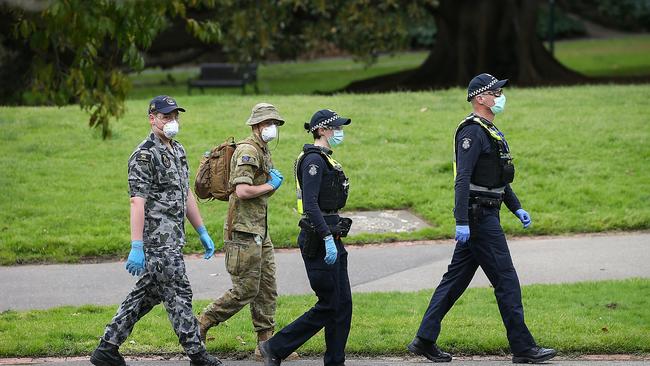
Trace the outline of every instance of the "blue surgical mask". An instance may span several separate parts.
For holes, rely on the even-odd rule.
[[[343,142],[344,138],[344,134],[343,130],[334,130],[334,132],[333,136],[327,138],[328,144],[332,147],[339,145]]]
[[[495,115],[500,113],[504,111],[506,102],[506,99],[505,94],[501,94],[500,96],[494,99],[495,104],[491,107],[490,108],[491,110]]]

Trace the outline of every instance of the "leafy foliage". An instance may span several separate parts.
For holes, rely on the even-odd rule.
[[[159,34],[181,18],[185,23],[185,31],[205,43],[219,42],[222,49],[233,61],[241,63],[256,62],[276,58],[291,59],[324,43],[332,43],[370,63],[380,51],[396,51],[408,44],[408,23],[426,15],[426,8],[437,4],[436,0],[421,0],[404,3],[392,0],[341,0],[335,1],[313,0],[239,1],[226,0],[116,1],[53,0],[42,11],[32,12],[22,9],[15,18],[14,35],[28,42],[33,62],[30,98],[36,103],[61,105],[78,102],[82,109],[90,113],[90,126],[101,127],[103,136],[110,137],[109,118],[124,116],[124,99],[131,86],[125,73],[144,69],[143,51],[147,50]]]
[[[101,127],[104,138],[110,136],[109,121],[111,117],[120,118],[124,113],[124,101],[131,86],[126,72],[142,70],[144,66],[142,51],[150,47],[156,36],[169,25],[173,18],[185,19],[188,32],[205,42],[213,42],[219,38],[218,26],[213,21],[200,21],[187,17],[187,8],[206,8],[215,6],[215,0],[178,0],[161,2],[152,0],[132,1],[101,0],[97,1],[71,0],[54,0],[43,10],[35,12],[23,10],[18,13],[14,29],[14,35],[27,41],[30,49],[33,53],[31,91],[33,96],[42,103],[61,105],[76,102],[84,110],[90,113],[89,126]]]

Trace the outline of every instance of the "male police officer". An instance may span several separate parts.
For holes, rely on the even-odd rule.
[[[490,74],[483,73],[473,78],[468,87],[467,101],[472,103],[473,112],[460,123],[455,134],[455,155],[454,159],[455,191],[456,247],[450,264],[439,285],[434,292],[415,339],[408,346],[409,351],[435,362],[451,361],[452,356],[439,350],[435,344],[440,332],[442,319],[469,284],[478,266],[482,268],[493,286],[515,363],[536,363],[545,361],[557,355],[555,350],[542,348],[537,346],[525,323],[519,281],[511,259],[505,236],[500,225],[499,210],[502,202],[519,218],[525,229],[531,224],[530,216],[522,207],[510,185],[514,177],[514,168],[508,144],[504,136],[493,123],[495,115],[504,110],[506,100],[502,88],[508,80],[498,80]]]
[[[209,259],[214,253],[214,244],[203,223],[195,198],[189,187],[189,172],[185,150],[181,144],[173,139],[179,130],[179,112],[186,112],[170,96],[157,96],[149,103],[148,114],[152,132],[134,151],[128,162],[128,177],[131,200],[130,210],[131,248],[126,265],[129,274],[141,276],[133,289],[121,305],[111,323],[107,325],[99,345],[89,359],[96,366],[116,366],[125,365],[125,361],[119,353],[118,348],[130,334],[136,322],[161,301],[164,305],[175,332],[191,361],[191,365],[204,365],[215,366],[222,365],[221,361],[207,353],[199,337],[198,323],[192,312],[192,291],[186,274],[182,251],[185,241],[184,219],[187,218],[200,235],[200,239],[205,249],[205,259]]]
[[[253,107],[251,114],[246,123],[252,130],[251,135],[238,144],[231,161],[230,184],[236,188],[229,198],[229,209],[224,228],[224,244],[226,268],[231,277],[233,287],[215,301],[207,306],[199,318],[201,339],[205,340],[208,329],[228,319],[249,303],[254,327],[259,341],[268,339],[273,333],[275,325],[274,320],[277,296],[273,245],[268,230],[268,199],[283,183],[283,175],[273,165],[267,144],[278,136],[278,126],[284,125],[284,120],[273,105],[266,103],[259,103]]]
[[[261,342],[259,347],[265,362],[265,366],[276,366],[298,348],[324,327],[326,348],[324,359],[324,366],[342,366],[345,361],[345,348],[350,329],[352,313],[352,301],[347,266],[347,253],[341,240],[341,236],[346,236],[352,220],[339,217],[338,211],[344,207],[347,201],[349,185],[341,165],[331,157],[332,152],[331,148],[341,143],[344,137],[343,126],[351,123],[350,119],[341,117],[331,110],[326,109],[316,112],[312,117],[310,123],[305,123],[305,129],[313,135],[314,144],[306,144],[296,163],[295,172],[298,197],[298,212],[304,215],[299,224],[301,228],[298,241],[310,284],[318,299],[317,304],[266,342]]]

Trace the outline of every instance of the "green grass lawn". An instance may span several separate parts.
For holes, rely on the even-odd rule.
[[[324,92],[333,91],[346,86],[349,82],[416,67],[422,63],[429,53],[423,51],[381,56],[376,63],[367,67],[363,63],[355,62],[349,57],[299,62],[285,62],[264,64],[259,67],[259,86],[261,94],[309,94],[319,91]],[[555,54],[559,61],[568,67],[589,76],[650,76],[650,35],[635,35],[621,38],[607,39],[568,40],[555,43]],[[197,77],[199,72],[198,66],[168,70],[148,70],[132,77],[134,87],[129,96],[134,99],[149,98],[154,95],[167,94],[179,97],[187,94],[187,79]],[[241,94],[240,88],[208,88],[204,92],[209,95],[232,94]],[[253,93],[253,88],[248,86],[248,92]],[[199,89],[194,89],[194,94],[200,94]]]
[[[423,61],[427,54],[424,51],[392,55],[379,56],[377,62],[368,67],[364,63],[356,62],[347,57],[297,62],[283,62],[261,65],[258,70],[258,86],[261,94],[279,94],[283,95],[300,94],[311,94],[315,92],[327,92],[339,89],[347,85],[351,81],[399,71],[415,67]],[[187,79],[197,77],[199,72],[199,67],[190,67],[168,70],[148,70],[132,77],[133,89],[128,96],[135,99],[148,98],[154,93],[161,93],[178,96],[188,94],[187,85]],[[205,88],[205,95],[241,94],[241,88]],[[201,91],[196,88],[191,92],[195,95],[200,95]],[[247,86],[247,93],[253,93],[253,86]]]
[[[607,39],[593,39],[556,42],[556,56],[561,63],[588,76],[650,76],[650,35],[637,35],[619,38]]]
[[[186,148],[193,176],[202,153],[228,136],[244,138],[250,130],[244,125],[252,106],[261,100],[274,103],[288,122],[281,128],[279,142],[271,144],[275,166],[286,176],[284,184],[271,199],[269,215],[270,233],[277,248],[294,246],[298,229],[292,168],[303,144],[313,140],[301,127],[316,109],[331,108],[352,119],[343,145],[334,152],[352,181],[347,210],[407,208],[429,222],[433,227],[412,233],[364,235],[348,238],[347,243],[421,239],[451,238],[454,231],[453,209],[452,138],[457,123],[470,111],[462,89],[452,89],[430,93],[399,93],[367,95],[305,96],[207,96],[181,97],[177,101],[189,111],[183,117],[178,138]],[[508,235],[541,235],[626,230],[650,229],[650,169],[650,130],[644,105],[648,86],[588,86],[555,88],[509,88],[507,111],[495,121],[509,139],[518,171],[513,186],[534,224],[525,232],[516,218],[504,211],[501,219]],[[5,264],[36,262],[72,262],[84,258],[126,256],[130,239],[127,173],[127,159],[137,144],[150,132],[146,112],[147,100],[128,101],[126,117],[113,124],[114,139],[102,142],[98,132],[87,128],[87,115],[74,106],[59,108],[0,107],[0,263]],[[208,229],[220,249],[227,203],[216,201],[199,204]],[[186,252],[202,252],[198,238],[190,227]]]
[[[634,279],[619,281],[592,282],[560,285],[536,285],[522,287],[527,324],[539,344],[558,349],[562,355],[627,353],[638,354],[650,353],[650,314],[647,310],[647,295],[650,291],[650,279]],[[97,344],[105,326],[111,319],[118,307],[85,305],[80,307],[64,307],[40,311],[7,311],[0,314],[0,357],[56,356],[88,355]],[[406,355],[406,346],[414,337],[431,295],[430,290],[415,293],[378,293],[353,295],[354,308],[351,332],[347,346],[348,355]],[[509,353],[505,332],[492,291],[488,288],[468,289],[445,318],[438,345],[456,355],[503,354]],[[182,353],[162,306],[159,305],[139,322],[121,350],[124,354]],[[231,319],[208,332],[208,350],[221,356],[250,355],[255,346],[255,335],[247,309],[243,309]],[[309,295],[279,297],[277,319],[278,329],[285,326],[313,305],[316,297]],[[324,349],[323,333],[321,332],[299,349],[300,354],[321,354]],[[207,303],[202,301],[194,303],[196,313],[200,311]]]

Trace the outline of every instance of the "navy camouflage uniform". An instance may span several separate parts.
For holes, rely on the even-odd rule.
[[[124,342],[131,332],[136,322],[145,315],[156,305],[162,302],[168,314],[169,319],[180,343],[188,354],[196,354],[204,350],[198,331],[198,323],[192,312],[192,292],[186,272],[182,251],[185,241],[184,225],[186,212],[186,204],[189,191],[189,170],[185,151],[182,145],[175,140],[170,141],[172,152],[167,148],[153,132],[135,150],[129,159],[128,168],[129,191],[131,197],[140,197],[146,199],[143,238],[145,257],[145,270],[119,308],[111,323],[107,325],[102,339],[118,347]]]

